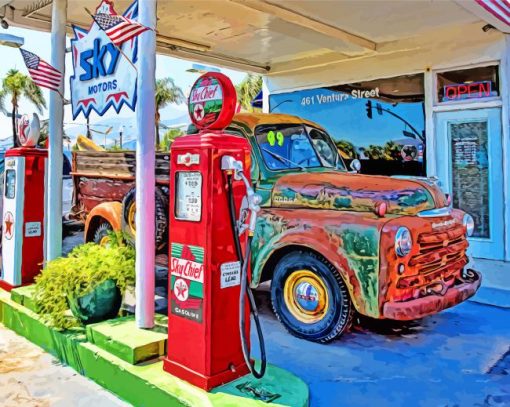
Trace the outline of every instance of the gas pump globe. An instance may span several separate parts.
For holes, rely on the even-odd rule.
[[[244,138],[224,133],[223,129],[229,125],[235,112],[236,96],[234,87],[227,77],[218,73],[207,73],[198,79],[192,88],[189,98],[189,115],[200,133],[177,138],[171,146],[169,241],[169,293],[168,350],[164,365],[164,370],[195,385],[207,390],[252,372],[257,377],[261,377],[265,369],[265,360],[262,364],[261,372],[257,372],[249,355],[250,309],[248,301],[254,305],[252,293],[248,287],[249,275],[249,239],[255,227],[259,199],[250,186],[249,174],[251,149],[248,141]],[[234,218],[244,199],[249,224],[245,225]],[[256,318],[258,332],[261,339],[260,326]],[[261,354],[265,354],[261,340]]]
[[[21,147],[8,149],[5,154],[5,164],[2,224],[2,262],[0,274],[0,287],[9,290],[15,287],[32,283],[42,266],[44,251],[45,193],[47,157],[47,150],[34,148],[39,138],[40,126],[38,115],[34,114],[31,119],[25,114],[18,123],[18,136]]]

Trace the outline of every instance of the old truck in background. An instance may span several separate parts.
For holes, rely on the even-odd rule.
[[[482,281],[478,273],[467,269],[467,237],[474,227],[471,216],[450,206],[447,197],[431,179],[407,179],[361,175],[347,169],[328,133],[317,124],[293,116],[272,114],[237,114],[226,132],[249,139],[252,147],[251,181],[263,200],[252,245],[252,288],[271,279],[271,300],[276,316],[292,334],[311,341],[328,342],[341,334],[349,327],[354,312],[377,319],[409,320],[421,318],[457,304],[474,295]],[[85,240],[106,243],[109,230],[125,230],[133,239],[135,232],[134,221],[136,210],[134,198],[135,152],[75,152],[73,159],[74,197],[74,215],[85,222]],[[160,261],[167,262],[167,228],[169,185],[169,153],[157,155],[156,240]]]

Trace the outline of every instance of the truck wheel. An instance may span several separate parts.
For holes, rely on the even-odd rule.
[[[109,235],[113,230],[112,226],[107,222],[106,221],[102,221],[98,226],[95,231],[93,237],[93,242],[97,244],[102,246],[106,246],[108,243],[110,239]]]
[[[168,197],[156,186],[155,201],[155,205],[156,223],[155,227],[156,241],[156,246],[158,250],[167,243],[168,215]],[[133,245],[135,240],[136,230],[135,218],[136,212],[136,188],[132,188],[125,196],[122,203],[123,206],[122,210],[123,214],[122,219],[122,230],[126,233],[128,241]]]
[[[347,287],[336,269],[320,256],[310,252],[298,251],[285,255],[276,265],[271,285],[271,297],[273,309],[277,317],[291,334],[297,337],[312,341],[324,343],[328,342],[339,336],[348,329],[352,321],[353,307]]]

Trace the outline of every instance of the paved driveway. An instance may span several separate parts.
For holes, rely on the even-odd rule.
[[[468,302],[417,323],[398,323],[365,320],[350,333],[327,345],[316,344],[297,339],[287,334],[269,309],[269,292],[257,292],[257,298],[263,317],[263,326],[267,341],[268,357],[271,363],[286,368],[303,379],[310,385],[312,406],[468,406],[510,406],[510,356],[503,357],[510,348],[510,310]],[[252,331],[252,345],[255,351],[257,341]]]

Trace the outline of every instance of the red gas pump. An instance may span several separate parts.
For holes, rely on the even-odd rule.
[[[35,148],[39,135],[39,121],[36,114],[31,120],[25,115],[19,120],[18,135],[22,147],[9,149],[5,154],[5,170],[4,177],[2,227],[2,267],[0,273],[0,287],[9,290],[15,287],[32,283],[35,276],[39,273],[44,257],[45,190],[47,157],[47,151]]]
[[[238,234],[246,229],[253,231],[259,202],[248,181],[251,148],[248,141],[244,138],[227,134],[221,131],[231,122],[236,106],[235,88],[227,77],[218,73],[207,73],[197,80],[190,93],[189,110],[192,121],[200,131],[198,135],[190,135],[176,139],[171,148],[169,250],[169,299],[168,350],[164,365],[164,370],[197,386],[208,390],[253,371],[259,378],[265,368],[265,356],[261,374],[255,371],[249,356],[249,307],[244,298],[252,292],[247,287],[249,250],[245,250],[245,262]],[[251,212],[249,227],[244,227],[235,220],[235,207],[240,208],[244,198]],[[261,340],[261,354],[265,354]]]

